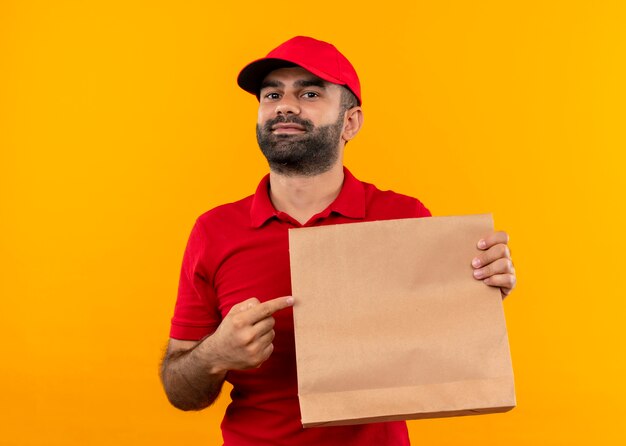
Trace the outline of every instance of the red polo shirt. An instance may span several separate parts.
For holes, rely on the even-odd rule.
[[[302,225],[288,215],[275,209],[268,196],[269,175],[263,178],[255,194],[237,202],[216,207],[198,218],[192,230],[184,256],[177,299],[170,335],[174,339],[198,340],[213,332],[232,306],[251,297],[264,301],[291,294],[288,236],[288,228],[431,216],[430,212],[416,199],[389,191],[380,191],[373,185],[359,181],[344,167],[344,184],[338,197],[324,210]],[[378,445],[409,445],[405,422],[395,422],[333,427],[302,428],[297,395],[296,367],[292,308],[276,312],[274,350],[270,358],[258,369],[228,372],[227,379],[233,386],[232,400],[221,423],[225,446],[300,445]]]

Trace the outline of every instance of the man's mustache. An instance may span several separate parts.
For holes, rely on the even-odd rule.
[[[264,124],[263,128],[266,133],[270,133],[274,125],[281,123],[292,123],[297,124],[303,127],[307,131],[312,131],[315,127],[313,123],[309,120],[297,117],[298,116],[288,116],[280,115],[268,121]]]

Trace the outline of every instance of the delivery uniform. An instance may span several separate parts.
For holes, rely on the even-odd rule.
[[[275,209],[269,199],[269,174],[261,180],[255,194],[239,201],[214,208],[198,218],[193,228],[184,255],[177,299],[170,335],[173,339],[198,340],[213,332],[234,305],[255,296],[262,302],[278,297],[291,295],[288,230],[292,228],[431,216],[420,200],[388,191],[380,191],[373,185],[359,181],[344,167],[344,182],[340,194],[327,208],[302,225],[288,215]],[[402,421],[346,426],[302,428],[298,403],[292,307],[274,313],[275,327],[274,352],[258,369],[228,371],[226,380],[233,385],[232,400],[221,423],[225,446],[300,445],[355,446],[409,445],[406,423]]]

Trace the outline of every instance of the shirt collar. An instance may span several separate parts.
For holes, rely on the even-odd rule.
[[[344,180],[341,191],[335,200],[331,203],[327,209],[318,215],[328,216],[331,212],[335,212],[349,218],[361,219],[365,217],[365,190],[363,184],[351,174],[349,170],[344,167]],[[253,197],[250,210],[251,220],[252,227],[258,228],[271,218],[277,217],[280,212],[275,209],[270,200],[269,195],[269,173],[260,182]]]

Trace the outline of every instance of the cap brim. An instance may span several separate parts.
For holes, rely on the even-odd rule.
[[[280,68],[284,68],[298,66],[297,64],[286,60],[273,58],[263,58],[252,62],[243,68],[238,75],[237,82],[242,89],[248,92],[258,96],[263,79],[272,71]]]
[[[257,96],[258,97],[264,78],[272,71],[277,69],[297,66],[303,68],[318,77],[329,82],[341,85],[345,85],[345,83],[333,77],[314,68],[288,60],[275,58],[263,58],[252,62],[243,68],[238,75],[237,82],[242,89]]]

